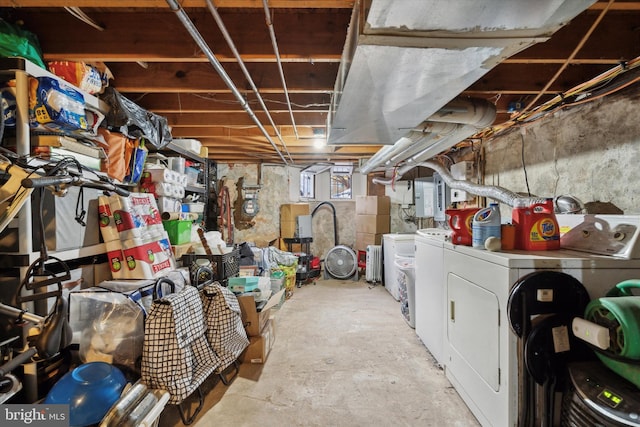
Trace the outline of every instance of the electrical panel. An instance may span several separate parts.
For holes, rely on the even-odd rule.
[[[452,165],[450,170],[452,177],[456,180],[471,181],[474,176],[474,171],[473,162],[469,161],[462,161]],[[474,195],[462,190],[458,189],[451,189],[450,202],[461,202],[470,201],[474,199]]]
[[[435,173],[433,175],[433,183],[434,187],[433,192],[434,201],[433,204],[434,208],[434,212],[433,216],[435,221],[446,221],[446,216],[445,209],[449,206],[450,202],[450,192],[448,191],[448,187],[445,182],[439,174]]]
[[[416,217],[421,218],[434,217],[434,185],[432,177],[426,178],[417,178],[414,182],[414,194]]]

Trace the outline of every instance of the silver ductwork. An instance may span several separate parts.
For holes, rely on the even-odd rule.
[[[405,160],[414,163],[424,160],[457,143],[492,124],[496,116],[496,107],[488,101],[483,99],[455,99],[443,107],[413,130],[390,146],[386,146],[381,149],[366,163],[360,167],[360,172],[366,174],[381,166],[390,167],[396,166]]]
[[[530,46],[547,40],[556,31],[593,4],[596,0],[449,0],[370,0],[354,2],[354,18],[350,24],[328,118],[328,145],[379,144],[385,146],[402,140],[401,145],[413,145],[402,138],[414,140],[414,132],[427,117],[429,121],[470,124],[482,118],[448,121],[446,116],[436,118],[449,102],[466,90],[499,63]],[[395,166],[401,157],[418,162],[447,149],[474,133],[474,126],[460,125],[450,134],[429,133],[423,136],[433,142],[400,157],[397,152],[401,149],[384,149],[376,161],[366,167],[367,172],[388,161]]]
[[[418,166],[430,168],[439,174],[445,182],[450,188],[462,190],[475,195],[489,198],[513,207],[517,199],[523,199],[523,197],[511,191],[499,186],[491,186],[476,184],[468,181],[458,180],[454,179],[449,170],[439,163],[434,161],[426,161],[418,164],[410,165],[409,164],[397,169],[394,177],[386,179],[378,178],[373,178],[372,182],[377,184],[390,185],[393,181],[397,180],[414,167]]]

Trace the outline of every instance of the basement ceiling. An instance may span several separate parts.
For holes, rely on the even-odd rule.
[[[106,63],[115,78],[110,84],[125,96],[147,109],[167,118],[174,138],[195,138],[209,148],[209,157],[219,162],[256,163],[291,163],[302,167],[317,162],[356,162],[370,157],[380,149],[381,144],[326,145],[327,120],[354,4],[353,0],[268,0],[268,16],[261,0],[211,0],[274,122],[273,127],[204,0],[183,0],[178,2],[246,103],[242,105],[165,0],[112,1],[82,0],[0,0],[0,16],[10,22],[23,21],[26,28],[38,36],[46,61],[69,60]],[[545,41],[536,44],[504,60],[463,90],[459,95],[488,99],[497,106],[495,126],[500,126],[517,114],[529,111],[562,93],[640,55],[640,2],[619,0],[596,2]],[[77,7],[103,30],[97,29],[75,18],[65,7]],[[277,50],[272,42],[267,16],[272,24]],[[260,125],[246,112],[247,105]],[[277,56],[282,61],[282,74],[278,68]]]

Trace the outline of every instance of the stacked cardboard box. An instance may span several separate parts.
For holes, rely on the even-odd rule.
[[[383,234],[390,233],[390,198],[387,196],[356,196],[356,250],[366,250],[367,245],[381,245]]]
[[[295,203],[293,204],[283,204],[280,208],[280,231],[281,229],[280,237],[285,238],[292,238],[299,237],[296,235],[297,227],[297,217],[303,215],[310,215],[310,208],[308,203]]]
[[[256,363],[261,364],[265,362],[272,347],[275,337],[275,320],[271,315],[271,309],[280,303],[281,299],[285,292],[285,288],[270,297],[271,298],[263,305],[257,306],[254,297],[241,295],[237,297],[241,312],[242,319],[245,329],[250,341],[249,345],[241,355],[240,360],[246,363]]]

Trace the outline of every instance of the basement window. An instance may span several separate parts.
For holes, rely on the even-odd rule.
[[[330,199],[352,199],[352,175],[353,167],[350,165],[336,165],[332,167],[330,177]]]
[[[301,172],[300,177],[300,197],[304,199],[315,199],[315,174],[307,172]]]

